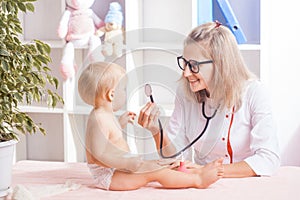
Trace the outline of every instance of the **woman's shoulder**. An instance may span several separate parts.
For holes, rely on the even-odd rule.
[[[259,80],[248,80],[246,83],[246,90],[245,88],[246,95],[250,96],[257,95],[261,93],[264,94],[268,92],[267,86],[262,82]]]
[[[253,103],[257,104],[257,103],[262,105],[266,103],[268,104],[271,96],[269,91],[265,83],[264,83],[259,80],[249,80],[246,85],[245,94],[244,99],[245,97],[246,102],[253,104]]]

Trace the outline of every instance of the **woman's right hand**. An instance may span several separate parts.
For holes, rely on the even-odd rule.
[[[153,135],[158,133],[160,129],[159,130],[158,118],[160,113],[159,109],[155,103],[149,102],[141,109],[138,119],[138,124],[139,124],[143,127],[149,130]]]

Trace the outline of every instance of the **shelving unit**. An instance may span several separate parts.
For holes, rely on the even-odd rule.
[[[127,88],[128,98],[127,109],[139,113],[139,109],[148,101],[144,94],[144,83],[151,83],[155,100],[161,107],[162,119],[165,124],[173,109],[173,104],[177,83],[181,73],[176,64],[176,57],[182,53],[182,46],[184,38],[197,23],[197,0],[162,0],[120,0],[124,15],[124,27],[126,31],[126,48],[122,57],[116,60],[126,67],[130,81]],[[58,92],[65,99],[65,105],[60,105],[55,109],[48,109],[45,103],[29,106],[22,106],[22,110],[29,113],[33,118],[42,123],[47,132],[47,136],[37,135],[24,135],[17,146],[16,160],[26,159],[43,160],[64,161],[68,162],[85,161],[84,142],[85,123],[89,112],[91,108],[82,102],[77,93],[76,79],[64,81],[59,73],[59,66],[65,42],[57,37],[56,30],[62,14],[65,9],[65,0],[40,0],[35,3],[35,14],[27,14],[23,17],[24,33],[24,40],[39,39],[44,41],[52,47],[51,57],[53,62],[49,65],[61,83]],[[253,18],[251,9],[255,9],[255,13],[260,14],[260,0],[250,0],[238,1],[230,0],[234,11],[238,10],[237,17],[246,13],[241,23],[242,27],[247,24],[246,33],[252,35],[255,28],[255,38],[260,38],[260,17],[255,25],[249,21]],[[133,151],[143,152],[146,158],[153,158],[153,142],[148,133],[135,126],[129,125],[127,139]],[[250,69],[259,76],[264,69],[260,68],[262,61],[262,49],[260,40],[239,46]],[[105,17],[109,4],[112,0],[96,0],[92,8],[101,19]],[[76,64],[81,67],[85,60],[86,48],[80,48],[75,51]],[[131,133],[136,132],[141,136],[139,141],[132,137]],[[238,9],[250,9],[250,11],[244,12]]]

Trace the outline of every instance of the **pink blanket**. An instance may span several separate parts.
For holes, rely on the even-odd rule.
[[[135,191],[105,191],[92,187],[93,181],[89,173],[86,163],[73,163],[55,162],[33,161],[21,161],[14,164],[13,173],[12,187],[21,184],[27,187],[39,187],[46,185],[65,184],[67,180],[82,186],[78,189],[73,191],[69,191],[53,196],[42,199],[61,200],[67,200],[86,199],[91,200],[96,199],[117,200],[146,200],[150,199],[169,200],[195,199],[200,200],[220,199],[225,200],[233,200],[237,199],[246,200],[262,199],[273,200],[285,200],[300,199],[300,167],[281,167],[275,175],[271,177],[232,178],[224,178],[220,180],[206,189],[181,189],[177,190],[171,189],[160,189],[158,183],[152,183],[147,186]]]

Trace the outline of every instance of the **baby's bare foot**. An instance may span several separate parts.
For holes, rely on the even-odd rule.
[[[204,166],[200,169],[198,170],[198,174],[200,179],[198,184],[197,185],[198,188],[206,188],[218,180],[223,176],[224,172],[224,168],[222,164],[223,160],[222,158],[220,159],[218,159]]]

